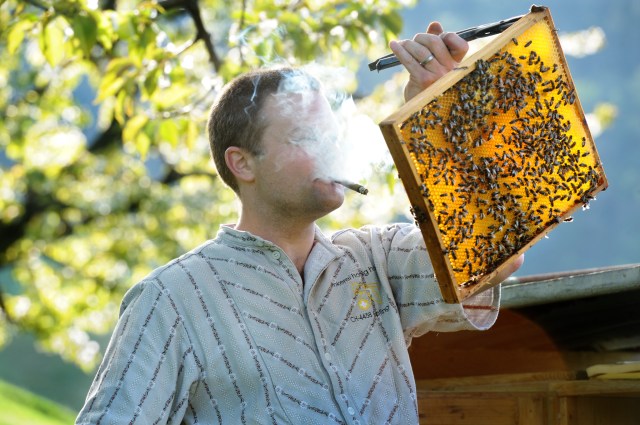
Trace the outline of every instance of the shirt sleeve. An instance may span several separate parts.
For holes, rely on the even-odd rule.
[[[380,259],[378,269],[386,269],[386,277],[399,311],[403,329],[407,339],[425,334],[430,331],[485,330],[492,326],[497,318],[499,308],[500,290],[499,285],[470,297],[461,304],[450,304],[444,302],[421,232],[416,226],[408,223],[393,225],[381,228],[371,228],[371,245],[374,259]]]
[[[131,289],[124,297],[120,317],[102,362],[88,394],[86,401],[76,420],[76,424],[106,424],[135,423],[140,424],[163,423],[180,423],[184,415],[190,390],[198,382],[199,374],[197,365],[194,361],[193,350],[183,323],[183,319],[165,292],[150,282],[142,282]]]

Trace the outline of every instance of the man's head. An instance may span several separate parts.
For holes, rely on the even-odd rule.
[[[261,143],[264,131],[269,124],[268,116],[265,112],[265,103],[276,94],[287,89],[286,85],[290,82],[304,80],[306,85],[305,89],[315,91],[319,90],[319,83],[311,76],[300,70],[289,68],[259,70],[245,74],[231,81],[223,90],[218,100],[214,105],[210,113],[208,124],[208,135],[212,156],[219,174],[223,181],[237,193],[239,189],[236,178],[227,165],[225,159],[225,153],[228,148],[233,146],[238,147],[251,154],[257,156],[261,154]]]

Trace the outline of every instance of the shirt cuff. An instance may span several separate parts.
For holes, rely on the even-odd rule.
[[[496,321],[499,311],[501,291],[501,285],[497,285],[493,287],[473,295],[462,302],[462,307],[471,329],[481,330],[485,330],[491,327]]]

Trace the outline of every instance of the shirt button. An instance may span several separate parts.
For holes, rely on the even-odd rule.
[[[280,259],[281,255],[279,251],[272,251],[272,255],[275,260]]]
[[[324,356],[327,361],[331,361],[331,357],[332,358],[330,354],[331,353],[326,352],[325,351]]]
[[[350,415],[354,415],[355,413],[355,411],[353,407],[348,407],[348,409],[347,410]]]

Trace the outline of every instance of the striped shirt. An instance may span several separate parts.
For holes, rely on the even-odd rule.
[[[216,238],[158,269],[128,291],[123,301],[120,318],[76,424],[418,424],[416,389],[407,349],[413,337],[432,331],[451,331],[463,329],[486,329],[496,321],[499,287],[476,295],[462,305],[444,303],[419,230],[410,223],[341,231],[329,239],[318,231],[302,277],[284,252],[273,243],[223,225]]]

